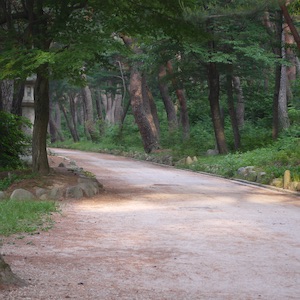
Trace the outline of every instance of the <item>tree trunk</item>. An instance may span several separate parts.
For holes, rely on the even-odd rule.
[[[299,50],[300,50],[300,37],[296,27],[295,26],[291,17],[285,4],[280,5],[280,6],[282,13],[280,13],[281,17],[283,15],[285,20],[288,25],[296,43]]]
[[[212,62],[208,64],[208,78],[209,94],[209,98],[211,113],[212,120],[215,134],[216,141],[219,153],[221,154],[225,154],[228,152],[226,142],[224,129],[221,114],[219,103],[219,92],[220,88],[219,79],[219,75],[216,64]]]
[[[71,94],[73,95],[69,95],[69,103],[71,115],[71,119],[72,127],[74,132],[75,140],[76,142],[80,141],[80,139],[77,128],[77,117],[76,108],[76,104],[78,97],[77,99],[77,94]]]
[[[229,113],[231,121],[232,128],[234,137],[234,144],[235,150],[238,150],[240,146],[240,136],[238,124],[237,116],[234,105],[233,88],[232,83],[233,85],[233,76],[230,74],[229,73],[226,77],[227,81],[227,100]]]
[[[149,153],[153,150],[158,148],[158,137],[155,124],[148,118],[144,108],[142,86],[142,75],[138,70],[136,66],[133,66],[131,71],[130,82],[130,93],[132,110],[141,135],[145,152]]]
[[[12,80],[7,80],[0,81],[0,90],[1,94],[2,110],[6,111],[7,112],[11,112],[12,108],[13,99],[14,89],[14,81]]]
[[[183,131],[183,137],[184,139],[188,139],[190,135],[190,128],[188,112],[187,107],[187,101],[186,99],[184,90],[179,86],[178,80],[173,76],[173,77],[172,82],[175,89],[177,98],[178,98],[180,109],[180,118]],[[173,67],[171,61],[167,61],[167,68],[169,75],[173,75]]]
[[[275,84],[273,100],[273,126],[272,135],[274,140],[278,138],[279,132],[279,97],[280,91],[281,73],[281,69],[282,67],[280,63],[278,63],[275,70]],[[274,50],[275,55],[279,58],[281,58],[282,52],[281,46],[282,36],[282,15],[280,11],[276,11],[276,20],[275,25],[276,31],[275,33],[276,39],[280,46],[276,47]]]
[[[68,115],[64,106],[62,103],[59,103],[61,111],[62,111],[66,121],[67,127],[68,127],[74,142],[78,142],[79,140],[78,134],[77,133],[75,129],[74,128],[73,123],[69,121]]]
[[[35,97],[34,101],[35,115],[35,119],[33,128],[32,149],[33,164],[32,167],[34,172],[41,174],[49,174],[50,169],[49,166],[46,148],[46,140],[49,118],[49,90],[48,65],[44,64],[38,68],[37,73],[37,77],[35,85]]]
[[[149,98],[149,92],[148,88],[145,88],[145,79],[142,74],[138,69],[141,65],[141,63],[136,63],[131,67],[130,84],[130,95],[132,110],[134,116],[140,132],[142,139],[145,152],[149,153],[153,150],[159,148],[159,139],[158,132],[153,115],[153,108]],[[141,54],[142,50],[138,46],[133,43],[133,39],[127,36],[121,36],[125,44],[136,54]]]
[[[279,130],[286,129],[290,126],[289,118],[287,108],[288,110],[287,103],[287,86],[288,82],[287,75],[287,68],[285,65],[281,65],[281,70],[280,87],[278,103],[279,107],[278,108]],[[286,59],[286,52],[284,47],[284,45],[281,49],[281,54],[282,58]],[[282,32],[282,40],[283,46],[285,42],[285,34],[283,29]]]
[[[240,128],[244,126],[245,118],[245,105],[243,93],[243,90],[241,86],[240,78],[236,76],[234,76],[233,79],[233,83],[234,87],[237,97],[236,116],[238,125]]]
[[[0,255],[0,291],[2,287],[3,288],[11,286],[20,286],[18,287],[26,286],[26,285],[25,281],[21,279],[13,273],[10,267],[4,260],[1,254]]]
[[[17,90],[16,94],[15,92],[14,95],[12,104],[12,108],[11,112],[16,115],[21,116],[22,116],[22,103],[24,95],[25,83],[26,82],[22,81],[17,84],[15,84],[15,87]]]
[[[142,87],[143,103],[145,112],[150,124],[155,124],[155,129],[152,129],[157,133],[155,134],[159,137],[160,130],[159,123],[158,115],[155,103],[152,94],[149,89],[148,85],[147,84],[146,77],[143,73],[142,78]]]
[[[164,80],[166,76],[166,72],[165,68],[162,64],[160,67],[158,78],[159,76],[158,85],[159,89],[164,105],[167,114],[168,126],[170,133],[178,128],[178,124],[176,110],[173,102],[169,94],[168,86],[167,85],[164,81]]]
[[[89,86],[85,86],[82,90],[83,102],[84,100],[85,108],[85,113],[86,117],[85,126],[86,131],[88,132],[92,141],[95,142],[98,140],[98,135],[96,131],[95,126],[93,114],[93,104],[91,92]]]

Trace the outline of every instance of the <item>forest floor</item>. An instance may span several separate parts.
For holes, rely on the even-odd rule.
[[[0,299],[181,299],[298,299],[300,292],[300,200],[297,196],[215,177],[110,155],[69,150],[55,149],[56,153],[76,161],[77,165],[93,173],[104,186],[103,193],[89,199],[60,201],[61,212],[53,216],[55,223],[51,230],[30,235],[20,234],[3,239],[1,251],[14,272],[28,283],[27,287],[9,289],[0,291]]]

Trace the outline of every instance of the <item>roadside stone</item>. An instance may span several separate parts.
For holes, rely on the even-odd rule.
[[[47,190],[43,188],[36,188],[36,193],[35,191],[36,196],[40,199],[41,196],[48,193],[48,190]]]
[[[35,200],[36,198],[32,193],[24,189],[17,189],[13,191],[10,197],[11,200]]]
[[[91,197],[99,193],[99,188],[94,185],[94,184],[88,182],[86,183],[80,183],[78,186],[82,189],[85,196],[90,197]]]
[[[84,194],[83,195],[83,191],[80,186],[76,185],[77,186],[72,186],[67,188],[66,191],[66,198],[78,199],[82,198]]]
[[[244,176],[244,178],[247,174],[246,168],[245,167],[241,167],[237,170],[237,174],[241,176]]]
[[[279,187],[277,188],[282,188],[283,186],[283,179],[281,178],[276,178],[272,180],[270,184],[272,186]]]
[[[191,157],[189,155],[186,159],[185,163],[188,165],[190,165],[194,162],[193,161]]]
[[[62,188],[58,187],[55,187],[51,189],[49,195],[49,199],[54,200],[58,200],[62,198],[64,193],[64,190]]]
[[[288,170],[287,169],[284,173],[283,186],[284,189],[288,189],[290,187],[291,181],[291,172]]]
[[[258,182],[262,182],[265,177],[267,174],[266,172],[259,172],[258,174],[257,172],[257,177],[256,181]]]
[[[100,189],[104,188],[103,187],[103,185],[95,178],[91,178],[80,176],[78,179],[78,183],[90,183],[94,185],[96,187]]]
[[[196,156],[193,157],[193,162],[198,162],[198,160]]]
[[[208,149],[206,153],[207,156],[214,156],[219,154],[219,151],[216,149]]]

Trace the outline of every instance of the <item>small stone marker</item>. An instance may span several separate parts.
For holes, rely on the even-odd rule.
[[[289,170],[286,170],[284,173],[284,178],[283,187],[284,189],[288,189],[290,185],[291,181],[291,174]]]

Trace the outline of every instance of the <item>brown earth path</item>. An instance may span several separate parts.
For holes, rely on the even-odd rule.
[[[77,165],[95,174],[105,188],[105,192],[94,198],[62,203],[62,215],[57,215],[55,227],[49,231],[21,238],[13,237],[5,242],[1,250],[14,272],[31,284],[26,287],[8,291],[0,291],[0,299],[181,299],[264,299],[269,300],[300,299],[300,198],[293,195],[200,174],[109,155],[58,149],[54,149],[56,153],[66,156],[76,161]]]

